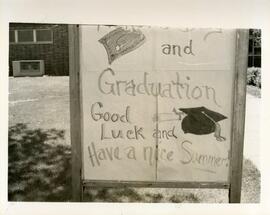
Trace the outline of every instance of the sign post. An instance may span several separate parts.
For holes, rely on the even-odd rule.
[[[69,25],[69,73],[70,81],[69,85],[70,97],[70,129],[71,137],[72,159],[72,197],[73,201],[77,202],[82,200],[82,192],[81,169],[81,161],[82,163],[81,156],[81,112],[80,89],[80,81],[79,48],[78,25]]]
[[[136,187],[208,188],[218,188],[229,189],[229,202],[240,202],[242,170],[246,79],[248,31],[229,29],[172,29],[152,27],[120,26],[71,25],[69,29],[70,45],[70,85],[71,119],[72,161],[73,201],[82,201],[82,188],[86,186],[115,187],[131,186]]]
[[[231,180],[229,192],[229,203],[240,203],[241,199],[242,172],[243,153],[244,141],[245,117],[246,90],[246,77],[247,65],[248,57],[247,59],[248,47],[248,43],[249,39],[247,30],[237,30],[236,62],[235,67],[236,73],[235,77],[234,98],[233,128],[232,137],[232,152],[231,176]]]

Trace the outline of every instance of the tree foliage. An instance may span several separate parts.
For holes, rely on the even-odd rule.
[[[259,29],[251,29],[250,32],[250,36],[254,39],[256,47],[257,46],[261,46],[261,30]]]

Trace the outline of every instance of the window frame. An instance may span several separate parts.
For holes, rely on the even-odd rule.
[[[15,30],[15,42],[18,43],[22,44],[23,43],[33,43],[35,40],[34,36],[33,31],[32,29],[18,29],[20,30]],[[26,32],[27,31],[31,31],[33,37],[33,41],[19,41],[19,32]],[[16,35],[17,33],[17,37]]]
[[[53,43],[53,30],[51,29],[47,29],[43,28],[41,29],[34,29],[34,34],[35,42],[38,43]],[[52,40],[42,41],[38,41],[37,38],[37,31],[48,31],[49,30],[50,31],[51,39]]]
[[[50,28],[39,28],[41,29],[37,28],[39,29],[12,29],[9,31],[13,31],[15,35],[14,34],[15,38],[15,41],[13,42],[8,42],[11,44],[19,44],[17,45],[22,44],[53,44],[53,30]],[[28,31],[31,30],[33,35],[33,41],[25,42],[27,41],[21,42],[19,40],[18,35],[18,31]],[[51,33],[51,40],[45,41],[38,41],[37,38],[37,30],[49,30]]]
[[[250,48],[252,49],[248,51],[250,51],[248,54],[248,66],[251,67],[255,67],[255,58],[259,58],[261,59],[262,53],[262,49],[261,46],[257,45],[256,46],[256,42],[253,35],[250,33],[249,44],[251,41],[251,47],[249,45],[249,50]],[[258,48],[260,48],[260,53],[255,53],[255,49]],[[260,66],[256,66],[261,68],[261,61],[260,59],[260,63],[256,64],[259,65],[260,65]]]
[[[16,35],[15,30],[11,29],[13,30],[9,30],[9,34],[12,32],[14,37],[14,41],[11,41],[10,37],[11,39],[10,34],[9,37],[9,43],[15,43],[16,41]]]

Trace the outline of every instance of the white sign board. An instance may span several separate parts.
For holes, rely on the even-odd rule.
[[[144,27],[98,26],[82,25],[79,29],[82,118],[82,134],[83,180],[109,180],[132,181],[173,182],[229,182],[229,177],[233,96],[233,87],[235,68],[236,31],[219,29],[179,29]]]

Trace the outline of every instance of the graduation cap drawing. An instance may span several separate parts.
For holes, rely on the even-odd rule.
[[[226,138],[221,136],[221,127],[219,123],[218,122],[227,118],[227,117],[217,112],[208,109],[202,106],[203,107],[185,108],[179,108],[180,111],[186,114],[186,115],[183,119],[181,125],[182,125],[182,129],[185,133],[189,133],[197,135],[202,135],[214,133],[214,137],[219,141],[223,141],[227,139]]]
[[[105,47],[108,57],[108,61],[110,65],[114,60],[136,49],[142,45],[145,41],[146,40],[144,34],[138,29],[133,29],[135,28],[129,29],[123,29],[122,27],[118,27],[101,38],[99,41]]]

